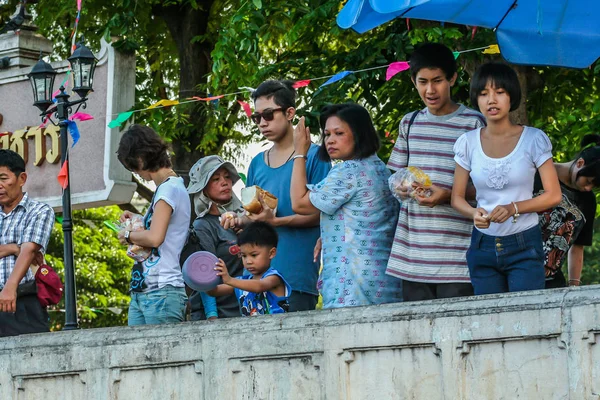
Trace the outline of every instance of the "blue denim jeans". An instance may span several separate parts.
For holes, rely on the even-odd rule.
[[[129,308],[128,321],[128,326],[172,323],[183,322],[185,318],[185,309],[187,300],[187,296],[184,288],[178,288],[168,285],[158,290],[147,292],[131,292],[131,300]]]
[[[467,252],[467,262],[475,295],[543,289],[545,285],[544,254],[540,229],[537,225],[527,230],[510,236],[492,236],[481,233],[477,228],[473,229],[470,248]]]

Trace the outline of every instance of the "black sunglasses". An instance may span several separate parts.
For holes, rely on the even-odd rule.
[[[251,115],[251,119],[255,124],[259,125],[262,117],[266,122],[271,121],[274,119],[274,113],[278,111],[280,111],[284,112],[284,108],[280,107],[279,108],[269,109],[265,110],[261,113],[256,112]]]

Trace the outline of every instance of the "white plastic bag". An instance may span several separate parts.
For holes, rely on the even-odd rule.
[[[410,199],[415,199],[417,195],[423,197],[427,197],[431,196],[432,191],[428,188],[432,185],[431,180],[427,174],[417,167],[411,166],[399,169],[388,178],[389,187],[394,197],[401,202]]]

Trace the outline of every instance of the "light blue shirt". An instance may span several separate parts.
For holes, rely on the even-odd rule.
[[[319,282],[324,308],[333,308],[377,304],[401,301],[401,280],[385,274],[397,223],[399,203],[390,192],[388,185],[389,171],[376,154],[361,160],[349,160],[336,164],[324,180],[313,186],[309,185],[311,203],[321,211],[321,230],[323,261],[323,269]]]
[[[281,227],[276,228],[279,238],[277,249],[277,254],[270,265],[282,274],[285,279],[295,291],[300,291],[314,294],[318,294],[316,286],[319,267],[319,263],[313,261],[313,251],[320,234],[319,226],[309,228]],[[278,168],[269,167],[264,160],[264,153],[260,153],[251,162],[248,173],[247,186],[257,185],[273,194],[278,198],[277,217],[281,217],[294,215],[291,205],[290,188],[293,165],[292,159]],[[317,183],[326,177],[331,168],[331,164],[318,158],[319,146],[313,144],[309,150],[307,162],[307,177],[308,183]]]

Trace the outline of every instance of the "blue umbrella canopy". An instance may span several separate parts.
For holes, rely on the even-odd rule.
[[[504,58],[511,63],[527,65],[545,65],[578,68],[588,67],[600,57],[600,0],[394,0],[349,0],[337,16],[337,23],[342,28],[351,28],[358,32],[363,33],[396,18],[410,18],[444,22],[489,28],[495,30],[499,47]]]

